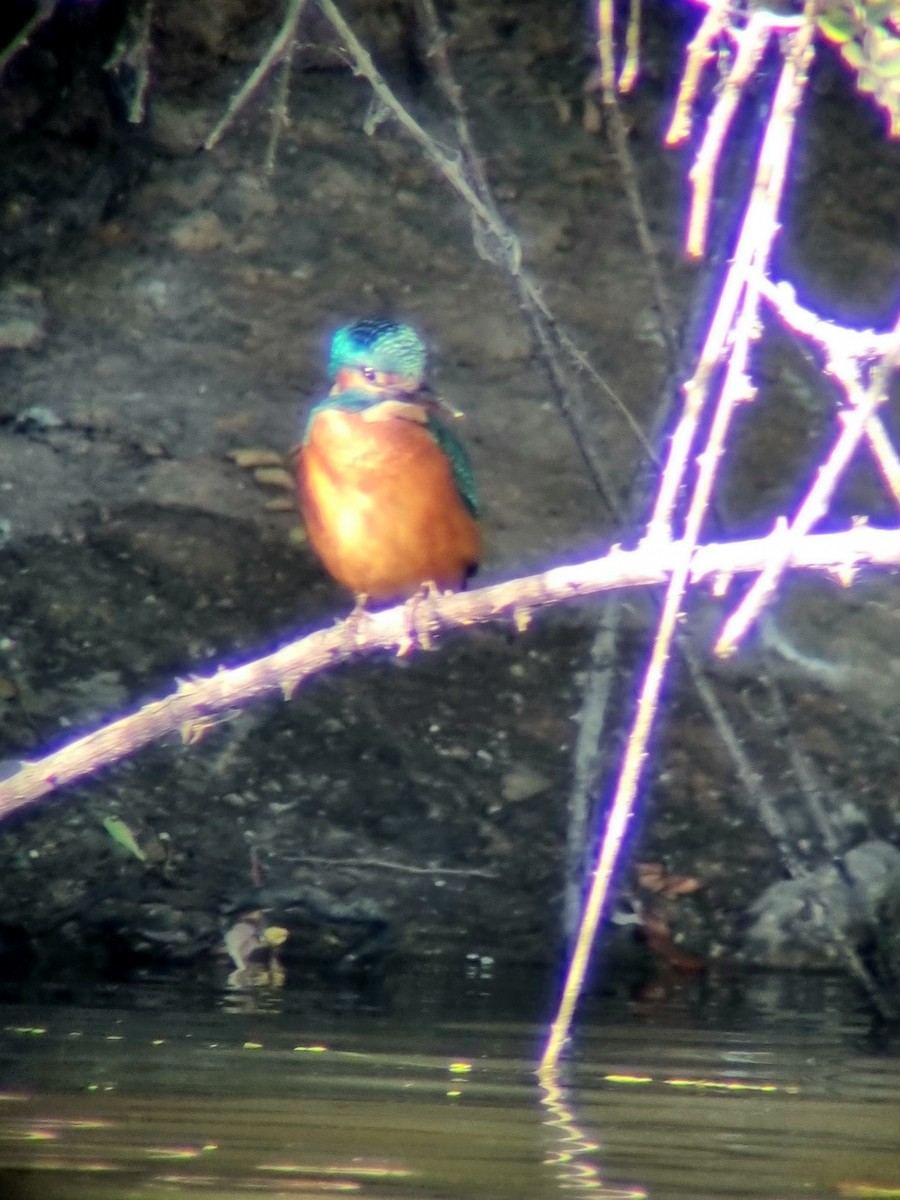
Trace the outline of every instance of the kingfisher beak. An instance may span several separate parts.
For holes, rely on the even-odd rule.
[[[464,419],[464,413],[442,397],[435,393],[429,383],[422,383],[416,391],[415,400],[425,404],[434,411],[448,416],[455,420]]]

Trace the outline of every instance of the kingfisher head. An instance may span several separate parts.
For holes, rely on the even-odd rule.
[[[364,319],[341,328],[333,335],[328,367],[333,393],[352,391],[402,396],[415,394],[423,387],[427,358],[425,345],[417,333],[408,325],[384,319]]]

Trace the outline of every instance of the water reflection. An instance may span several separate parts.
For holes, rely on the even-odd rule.
[[[550,1011],[545,980],[496,977],[496,991],[460,970],[458,979],[439,974],[410,977],[392,993],[390,1007],[331,993],[226,998],[227,1010],[210,1011],[207,997],[175,997],[164,988],[105,995],[107,1007],[22,1004],[0,1008],[0,1195],[6,1200],[141,1200],[152,1197],[316,1196],[338,1192],[378,1198],[423,1197],[541,1200],[545,1197],[768,1198],[900,1195],[900,1065],[895,1054],[870,1052],[867,1027],[839,986],[763,978],[704,1001],[702,1013],[683,1008],[586,1012],[559,1074],[534,1076],[544,1029],[535,1018]]]

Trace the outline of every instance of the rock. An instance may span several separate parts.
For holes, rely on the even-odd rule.
[[[187,253],[203,253],[219,248],[226,239],[225,229],[219,217],[211,210],[201,210],[190,215],[179,222],[170,230],[169,239],[176,248]]]
[[[196,154],[217,118],[203,108],[190,108],[185,105],[167,101],[156,95],[149,108],[148,129],[153,140],[161,149],[175,155]]]
[[[517,764],[503,776],[501,787],[501,795],[505,801],[514,803],[529,799],[548,789],[551,781],[525,764]]]
[[[238,210],[239,221],[246,222],[258,217],[272,217],[278,212],[278,203],[266,181],[248,172],[243,172],[238,175],[233,184],[232,193],[233,200]]]
[[[745,935],[741,956],[744,960],[767,967],[820,968],[836,960],[833,929],[842,934],[854,945],[858,945],[870,935],[885,897],[900,886],[900,851],[885,841],[872,839],[855,847],[844,855],[846,876],[829,862],[803,878],[779,882],[766,889],[748,911],[753,922]]]
[[[0,291],[0,350],[31,350],[40,348],[46,335],[47,310],[40,289],[22,283],[10,283]]]
[[[543,260],[562,250],[566,249],[571,222],[569,215],[557,207],[553,208],[532,206],[528,207],[522,206],[516,215],[516,225],[519,230],[526,255],[529,259]]]
[[[40,405],[33,405],[20,412],[16,417],[14,423],[14,429],[21,431],[34,431],[45,432],[51,429],[64,427],[65,423],[63,419],[50,408]]]

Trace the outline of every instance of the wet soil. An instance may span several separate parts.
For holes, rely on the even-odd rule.
[[[175,2],[160,8],[148,119],[137,128],[122,121],[122,96],[100,62],[117,30],[92,26],[68,59],[53,26],[7,77],[2,222],[6,279],[0,297],[3,391],[0,407],[0,751],[23,759],[173,688],[176,678],[244,660],[348,612],[348,603],[290,532],[296,518],[265,507],[271,496],[227,456],[241,446],[291,447],[322,378],[323,346],[341,321],[381,313],[411,320],[429,340],[440,390],[461,408],[486,510],[486,580],[586,557],[639,532],[617,528],[592,489],[503,277],[474,251],[466,214],[390,122],[365,135],[369,93],[319,41],[299,54],[274,176],[262,174],[271,90],[253,102],[213,154],[195,150],[276,28],[268,5],[220,5],[217,18]],[[551,963],[559,950],[566,808],[587,650],[601,604],[547,613],[524,633],[496,626],[445,637],[433,653],[362,660],[318,678],[289,703],[266,703],[231,716],[196,745],[161,744],[6,821],[0,849],[7,971],[126,973],[141,966],[206,969],[235,913],[278,895],[276,920],[291,930],[285,961],[334,965],[385,922],[396,955],[468,954]],[[585,113],[586,39],[573,8],[476,3],[454,9],[454,57],[495,190],[553,307],[637,418],[649,424],[667,377],[658,322],[613,156]],[[792,656],[778,661],[798,743],[817,768],[843,846],[872,836],[897,843],[898,588],[883,575],[842,590],[829,581],[791,580],[774,614]],[[749,904],[786,873],[693,694],[676,669],[630,857],[697,883],[697,890],[643,892],[632,865],[621,882],[649,906],[686,956],[778,961],[775,949],[743,942]],[[837,318],[883,325],[900,272],[898,147],[885,144],[878,119],[826,55],[805,114],[777,270],[798,281],[802,298]],[[832,394],[815,367],[773,331],[757,356],[761,398],[742,415],[720,501],[731,533],[760,532],[797,500],[835,430]],[[687,29],[664,6],[647,25],[644,84],[626,111],[666,278],[687,321],[699,273],[679,256],[687,158],[659,148]],[[726,704],[811,865],[823,856],[788,769],[784,731],[765,721],[756,650],[715,672]],[[362,27],[419,118],[443,140],[452,134],[397,5]],[[830,520],[895,519],[874,472],[862,458],[838,496]],[[626,489],[640,455],[626,424],[597,397],[596,432],[616,488]],[[623,717],[650,627],[650,608],[635,597],[623,633],[619,674]],[[144,864],[122,849],[102,826],[115,816],[157,852]],[[724,609],[704,597],[687,626],[704,651]],[[787,960],[817,966],[831,960],[822,947]],[[613,730],[604,751],[611,769],[622,735]]]

